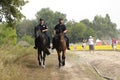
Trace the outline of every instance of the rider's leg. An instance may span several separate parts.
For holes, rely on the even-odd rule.
[[[37,47],[37,38],[35,38],[35,44],[34,49],[37,49],[38,45]]]
[[[50,48],[50,37],[48,35],[48,48]]]
[[[68,50],[70,50],[69,45],[69,39],[65,34],[66,45]]]

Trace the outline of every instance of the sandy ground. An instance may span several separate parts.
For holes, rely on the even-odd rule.
[[[120,52],[114,51],[96,51],[93,53],[89,53],[89,51],[67,51],[66,56],[66,66],[63,67],[59,69],[58,67],[58,63],[56,51],[55,51],[49,56],[47,56],[46,61],[46,67],[45,69],[41,68],[38,64],[37,58],[37,54],[32,54],[28,56],[26,56],[22,58],[18,61],[17,60],[17,64],[22,66],[23,67],[22,71],[25,73],[23,73],[24,77],[24,80],[120,80]]]
[[[83,61],[87,61],[85,62],[92,67],[97,73],[99,75],[102,77],[103,77],[108,80],[120,80],[120,52],[114,51],[95,51],[94,55],[92,52],[91,54],[88,52],[77,52],[77,53],[80,57],[80,58],[85,60]]]

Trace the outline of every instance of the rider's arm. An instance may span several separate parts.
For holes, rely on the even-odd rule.
[[[41,31],[43,32],[47,32],[49,30],[47,29],[43,30]]]
[[[68,29],[67,31],[65,24],[64,26],[64,30],[63,33],[67,33]]]
[[[53,32],[54,36],[56,34],[57,26],[57,24],[54,28]]]
[[[68,30],[64,30],[63,34],[64,33],[67,33]]]
[[[35,25],[34,31],[34,35],[36,38],[37,34],[36,36],[36,29],[37,31],[36,27],[37,28]]]
[[[49,26],[45,25],[45,29],[41,31],[43,32],[47,32],[48,31],[48,27]]]
[[[55,36],[56,33],[56,30],[54,28],[53,32]]]

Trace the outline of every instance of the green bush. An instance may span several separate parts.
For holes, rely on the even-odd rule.
[[[17,40],[17,37],[16,30],[10,27],[6,26],[6,24],[1,24],[0,27],[0,44],[11,44],[15,45]]]
[[[22,37],[22,40],[27,42],[32,45],[34,44],[34,39],[30,36],[26,35]]]

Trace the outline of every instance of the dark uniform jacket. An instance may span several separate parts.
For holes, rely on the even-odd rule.
[[[58,33],[63,32],[66,30],[66,26],[63,24],[57,24],[54,29],[55,31],[56,29],[56,34],[60,34]]]
[[[49,28],[48,27],[46,24],[40,25],[39,23],[39,25],[35,27],[35,32],[34,30],[35,34],[35,39],[37,36],[37,31],[41,30],[39,31],[43,32],[41,31]],[[45,32],[44,32],[45,34],[47,33]]]

